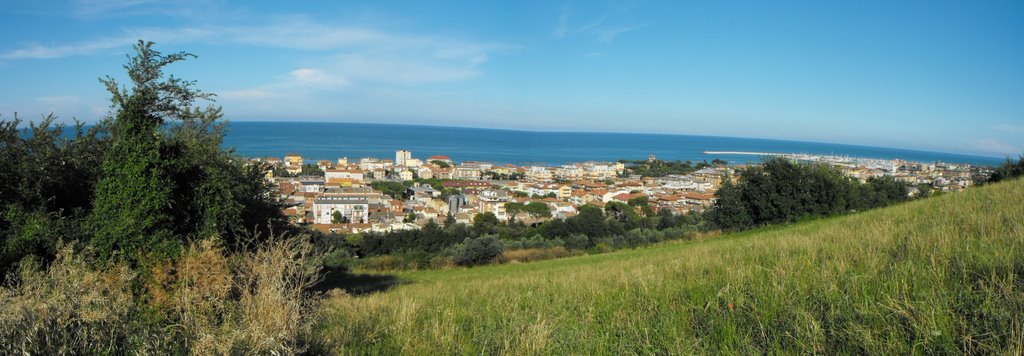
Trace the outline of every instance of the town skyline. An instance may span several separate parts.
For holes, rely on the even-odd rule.
[[[216,94],[230,121],[286,120],[383,123],[544,131],[660,133],[812,141],[994,156],[1018,156],[1023,148],[1018,138],[1024,131],[1024,71],[1017,64],[1024,60],[1023,5],[1014,2],[901,4],[879,2],[851,4],[700,4],[616,2],[598,4],[522,2],[515,5],[403,2],[387,5],[359,2],[294,6],[266,3],[123,1],[68,1],[43,4],[6,2],[2,12],[12,20],[0,25],[6,35],[0,42],[0,81],[17,84],[0,90],[0,112],[8,119],[15,113],[31,121],[53,111],[66,123],[74,117],[90,123],[108,112],[106,94],[96,80],[97,73],[120,73],[116,64],[139,38],[156,41],[159,50],[196,52],[200,59],[173,67],[175,72]]]

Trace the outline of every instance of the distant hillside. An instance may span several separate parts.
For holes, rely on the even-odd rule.
[[[339,352],[441,354],[510,352],[514,353],[591,354],[646,353],[758,353],[771,351],[827,353],[1022,353],[1024,344],[1024,179],[858,214],[736,234],[710,240],[676,243],[628,251],[539,262],[441,271],[413,272],[399,276],[405,282],[390,290],[366,296],[336,296],[328,300],[319,333]]]

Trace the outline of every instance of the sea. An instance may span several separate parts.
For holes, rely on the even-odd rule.
[[[396,150],[410,150],[414,158],[426,159],[433,155],[446,155],[456,162],[477,161],[505,164],[550,166],[589,161],[645,160],[653,153],[658,159],[699,162],[719,158],[734,164],[760,162],[763,156],[738,154],[705,154],[709,151],[731,152],[796,153],[878,159],[900,159],[917,162],[969,163],[975,165],[999,165],[1005,158],[891,148],[812,142],[750,138],[663,134],[574,132],[531,131],[454,127],[360,123],[231,121],[223,145],[246,157],[281,157],[290,153],[298,153],[308,160],[336,160],[342,156],[354,161],[365,156],[393,160]]]

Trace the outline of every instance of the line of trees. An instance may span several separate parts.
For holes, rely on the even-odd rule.
[[[477,265],[480,259],[462,259],[454,257],[465,255],[465,249],[476,251],[493,251],[493,243],[488,242],[486,249],[481,249],[475,240],[487,238],[499,242],[504,249],[543,248],[559,247],[577,251],[603,251],[640,246],[669,239],[687,238],[706,227],[699,215],[677,215],[666,209],[654,213],[645,200],[635,200],[633,205],[622,203],[608,203],[604,209],[591,205],[583,205],[576,216],[563,219],[554,219],[538,225],[527,225],[518,220],[501,221],[493,213],[487,212],[476,215],[471,224],[456,223],[450,216],[442,225],[432,220],[419,230],[394,231],[385,233],[370,232],[343,236],[331,235],[319,235],[317,239],[325,248],[334,249],[342,257],[360,257],[391,256],[400,261],[398,267],[421,267],[436,265],[436,260],[471,261]],[[511,213],[526,213],[539,217],[551,215],[550,207],[540,202],[510,203]]]
[[[685,161],[677,160],[673,161],[655,160],[651,161],[645,160],[636,160],[632,161],[626,160],[621,160],[618,162],[626,164],[626,171],[622,173],[627,176],[633,174],[648,177],[662,177],[668,175],[677,175],[688,174],[707,167],[718,166],[724,166],[728,162],[716,158],[710,163],[705,160],[695,164],[689,160]]]
[[[1013,159],[1008,157],[1004,163],[994,169],[993,173],[988,180],[989,183],[993,183],[1024,176],[1024,155],[1021,155],[1015,163]]]
[[[727,179],[716,193],[717,202],[707,214],[707,219],[717,228],[729,231],[742,230],[772,224],[792,222],[807,218],[828,216],[880,207],[907,200],[912,189],[917,189],[913,185],[890,177],[870,178],[865,184],[844,175],[834,167],[822,164],[803,164],[777,157],[765,160],[761,166],[749,168],[740,173],[738,183],[734,183]]]

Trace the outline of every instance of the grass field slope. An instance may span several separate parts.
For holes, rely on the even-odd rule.
[[[404,283],[387,291],[363,296],[336,295],[327,300],[318,332],[337,353],[488,354],[498,353],[533,354],[714,353],[749,354],[766,352],[848,354],[1021,353],[1024,349],[1024,180],[1017,180],[848,216],[758,230],[706,240],[672,243],[641,249],[539,262],[439,271],[407,272],[399,276]]]

